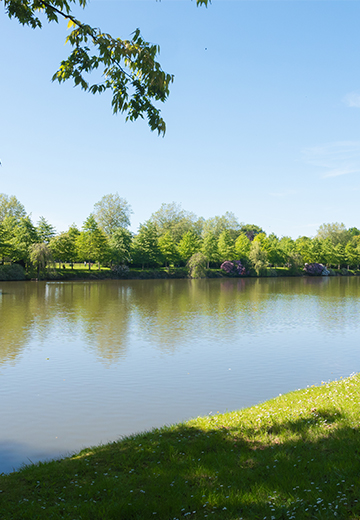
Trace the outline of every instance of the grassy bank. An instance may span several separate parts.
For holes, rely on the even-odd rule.
[[[135,436],[107,445],[87,449],[70,458],[27,467],[16,473],[0,476],[0,519],[125,519],[201,519],[205,518],[226,519],[321,519],[334,518],[355,520],[360,518],[360,446],[359,423],[360,377],[356,375],[343,380],[290,393],[249,409],[223,414],[212,415]]]
[[[94,268],[90,270],[87,268],[77,267],[73,269],[55,269],[49,273],[41,276],[41,280],[91,280],[114,279],[172,279],[189,278],[189,270],[185,267],[174,268],[168,269],[163,267],[159,268],[147,269],[131,268],[120,276],[113,272],[108,268],[101,267],[101,269]],[[300,271],[295,274],[286,268],[267,268],[266,272],[259,277],[304,277],[304,273]],[[220,269],[208,269],[205,274],[205,278],[237,278],[258,277],[255,273],[245,276],[240,276],[228,275]],[[359,275],[359,273],[354,271],[347,271],[346,273],[338,271],[334,271],[336,276],[350,276]],[[27,276],[28,279],[36,279],[37,275],[34,271]]]

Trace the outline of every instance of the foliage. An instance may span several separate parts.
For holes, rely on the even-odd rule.
[[[294,251],[290,253],[289,254],[287,258],[287,262],[286,266],[288,267],[288,273],[292,275],[294,275],[299,274],[301,266],[302,266],[302,259],[300,254],[295,251]]]
[[[17,222],[22,218],[26,217],[26,212],[24,206],[19,202],[15,196],[9,196],[0,192],[0,223],[3,222],[6,217],[13,217]]]
[[[39,239],[46,244],[48,244],[53,237],[55,236],[56,232],[54,227],[42,216],[39,219],[36,229],[37,233]]]
[[[56,22],[65,18],[71,31],[65,41],[71,45],[72,50],[68,58],[62,61],[59,69],[51,78],[61,83],[70,79],[84,90],[93,94],[110,91],[112,95],[112,108],[114,113],[120,112],[126,114],[126,120],[134,121],[139,118],[147,118],[150,128],[164,135],[166,127],[159,110],[156,106],[157,102],[165,102],[169,94],[169,88],[174,76],[163,71],[157,59],[160,49],[158,45],[151,44],[143,39],[138,28],[134,31],[130,40],[115,38],[109,34],[78,20],[71,12],[72,4],[86,6],[88,0],[54,0],[50,2],[42,0],[4,0],[5,9],[9,17],[17,19],[22,25],[27,25],[35,29],[42,27],[40,12],[48,22]],[[88,76],[95,70],[100,70],[101,81],[90,84]],[[197,4],[207,4],[208,0],[197,0]]]
[[[187,265],[189,270],[189,274],[191,278],[202,278],[206,277],[206,274],[207,260],[204,254],[200,252],[198,252],[191,256],[192,257],[188,260]]]
[[[266,251],[262,250],[260,241],[255,238],[251,244],[249,255],[249,259],[258,276],[265,274],[267,265],[267,255]]]
[[[126,229],[122,228],[117,228],[112,234],[109,240],[109,244],[110,250],[111,261],[113,261],[117,264],[122,264],[130,262],[131,258],[131,245],[133,237],[130,231]]]
[[[358,236],[360,236],[360,231],[359,229],[355,227],[352,227],[348,229],[349,234],[350,232],[351,237]]]
[[[263,229],[258,226],[251,224],[245,224],[247,225],[242,224],[240,229],[240,233],[244,233],[248,238],[251,242],[255,237],[255,236],[261,233],[264,233]]]
[[[340,243],[340,244],[345,245],[349,241],[351,237],[351,233],[347,229],[343,223],[335,223],[323,224],[318,228],[316,238],[324,240],[329,237],[334,246]]]
[[[242,259],[248,258],[249,252],[250,252],[251,242],[250,240],[245,232],[241,232],[239,236],[236,238],[235,245],[235,252],[236,256]]]
[[[0,281],[26,280],[25,279],[25,271],[23,267],[21,265],[17,264],[13,264],[9,265],[0,265]]]
[[[324,266],[324,265],[314,262],[315,263],[305,263],[304,270],[305,273],[309,275],[316,276],[317,276],[321,275],[325,267]]]
[[[183,237],[178,245],[178,249],[181,259],[186,262],[190,259],[189,258],[199,251],[201,247],[200,241],[198,237],[194,232],[190,230]]]
[[[32,223],[30,217],[21,217],[17,224],[14,217],[5,219],[4,224],[7,225],[12,223],[14,226],[12,231],[11,248],[12,249],[11,254],[12,261],[19,262],[23,261],[26,265],[30,260],[30,249],[31,245],[38,242],[38,237],[36,229]]]
[[[30,250],[30,260],[37,270],[38,278],[40,278],[40,274],[44,275],[50,266],[53,262],[53,260],[50,248],[44,243],[36,243],[31,245]]]
[[[132,256],[134,264],[140,264],[143,270],[145,266],[158,266],[161,262],[161,252],[159,246],[157,229],[152,222],[148,222],[145,224],[141,225],[138,233],[134,238],[132,242]]]
[[[180,204],[173,203],[163,203],[159,209],[151,215],[149,221],[155,225],[159,236],[169,233],[176,244],[177,244],[188,231],[191,231],[200,236],[203,224],[203,219],[199,219],[194,213],[183,210]]]
[[[215,262],[219,261],[218,240],[214,233],[208,232],[204,235],[201,247],[201,253],[205,256],[207,263],[207,268],[209,268],[210,262]]]
[[[230,231],[225,229],[220,235],[218,241],[218,248],[220,260],[223,261],[229,258],[235,258],[235,245],[234,240],[231,235]]]
[[[230,235],[234,241],[240,233],[241,225],[238,221],[237,217],[231,212],[227,212],[222,216],[216,216],[212,218],[208,219],[204,223],[203,234],[212,233],[218,238],[223,231],[229,231]]]
[[[89,269],[91,269],[91,262],[97,262],[100,270],[100,263],[105,261],[109,255],[109,247],[106,235],[99,227],[93,215],[91,214],[84,223],[82,231],[76,239],[76,247],[78,252],[78,256],[80,259],[89,263]]]
[[[0,259],[3,259],[7,257],[11,254],[11,248],[10,244],[11,236],[10,230],[5,228],[5,227],[0,221]]]
[[[55,260],[62,263],[69,262],[73,264],[77,259],[76,237],[81,233],[76,229],[77,233],[73,227],[73,229],[69,228],[68,232],[61,233],[51,239],[49,243],[49,247]]]
[[[345,251],[345,259],[348,264],[349,265],[354,266],[358,266],[360,263],[360,248],[356,241],[352,240],[352,241],[346,244]]]
[[[133,212],[129,204],[126,199],[121,197],[117,194],[110,194],[103,196],[101,200],[94,205],[94,211],[93,215],[99,226],[108,236],[111,236],[114,232],[120,228],[126,228],[130,226],[130,216]]]
[[[128,278],[130,270],[128,266],[123,264],[121,265],[113,265],[111,268],[111,274],[117,278]]]
[[[345,276],[349,276],[351,273],[345,268],[341,268],[339,271],[340,275]]]
[[[165,235],[160,236],[158,242],[161,254],[162,259],[165,264],[166,268],[168,265],[176,263],[179,258],[179,254],[175,243],[169,231],[164,234]]]
[[[230,261],[227,260],[221,264],[220,268],[228,274],[231,275],[243,276],[247,274],[246,269],[243,265],[240,260]]]

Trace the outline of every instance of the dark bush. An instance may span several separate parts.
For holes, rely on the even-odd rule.
[[[129,268],[127,265],[121,264],[123,265],[115,265],[111,267],[111,272],[113,277],[120,278],[127,278],[129,275]]]
[[[311,275],[314,276],[320,276],[325,268],[325,266],[321,264],[317,263],[309,263],[311,264],[306,263],[304,269],[305,274]]]
[[[25,280],[25,271],[24,269],[21,265],[17,264],[12,264],[10,265],[1,265],[0,268],[0,281]]]

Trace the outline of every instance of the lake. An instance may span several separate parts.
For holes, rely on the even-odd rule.
[[[115,440],[122,436],[202,415],[247,407],[292,390],[347,376],[360,370],[360,277],[306,278],[96,281],[90,282],[0,282],[0,473],[19,468],[23,464],[70,454],[84,447]]]

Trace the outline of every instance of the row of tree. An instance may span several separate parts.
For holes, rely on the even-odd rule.
[[[358,267],[360,263],[360,230],[353,228],[348,229],[342,224],[322,224],[314,238],[304,236],[294,240],[289,237],[278,238],[275,234],[267,235],[259,226],[240,223],[232,212],[206,220],[184,210],[177,204],[163,204],[159,210],[151,215],[150,219],[140,226],[136,234],[129,232],[131,208],[127,201],[116,194],[105,195],[94,207],[94,211],[85,221],[81,229],[72,224],[66,232],[57,233],[52,225],[42,216],[35,226],[22,204],[15,198],[0,193],[0,257],[3,262],[20,263],[26,268],[32,265],[43,268],[53,260],[60,263],[87,262],[90,269],[92,262],[101,265],[115,265],[130,264],[136,267],[146,267],[186,265],[191,257],[200,252],[208,267],[219,267],[225,260],[240,260],[245,267],[254,268],[258,274],[267,266],[286,266],[291,269],[297,269],[306,263],[321,263],[330,267]]]

